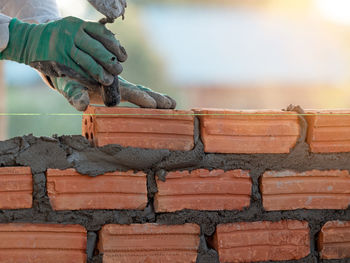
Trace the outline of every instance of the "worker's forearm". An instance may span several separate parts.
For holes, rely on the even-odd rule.
[[[19,19],[24,22],[33,23],[45,23],[53,20],[57,20],[60,16],[59,12],[57,7],[56,0],[0,0],[0,13],[1,13],[10,17],[15,17]]]
[[[7,46],[9,39],[9,25],[11,18],[5,15],[1,14],[0,15],[0,52],[2,52]]]

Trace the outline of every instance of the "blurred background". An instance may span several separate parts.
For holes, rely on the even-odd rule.
[[[350,108],[350,0],[172,0],[129,0],[125,20],[119,20],[108,26],[116,35],[128,52],[129,57],[124,66],[122,76],[132,82],[142,84],[155,90],[172,96],[177,100],[179,109],[189,109],[199,107],[206,107],[240,109],[281,109],[292,103],[307,108]],[[12,62],[3,62],[0,95],[0,140],[31,133],[37,136],[57,134],[81,134],[81,115],[58,93],[45,86],[36,72],[29,67]],[[62,16],[72,15],[95,21],[102,17],[84,0],[57,0]]]

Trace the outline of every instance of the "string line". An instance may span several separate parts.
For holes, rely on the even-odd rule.
[[[156,114],[138,114],[140,113],[134,114],[123,113],[117,114],[119,113],[103,114],[97,114],[75,113],[0,113],[0,116],[350,116],[350,113],[297,113],[288,112],[284,113],[228,113],[200,113],[178,114],[177,113],[171,114],[167,113],[161,114],[162,113]]]

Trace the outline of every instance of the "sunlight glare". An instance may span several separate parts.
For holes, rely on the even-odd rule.
[[[59,0],[61,1],[57,1],[57,4],[62,16],[64,17],[67,16],[74,16],[78,17],[83,18],[86,13],[87,5],[87,1],[85,0],[73,0],[75,1],[69,0]]]
[[[323,17],[334,22],[338,23],[349,24],[350,26],[350,0],[314,0],[316,5],[320,12]]]

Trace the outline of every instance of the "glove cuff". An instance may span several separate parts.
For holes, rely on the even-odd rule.
[[[25,50],[31,30],[37,25],[33,24],[29,24],[22,21],[16,18],[12,18],[9,24],[9,40],[7,46],[0,54],[0,59],[12,60],[21,63],[27,64],[25,58],[27,54],[25,54]]]

